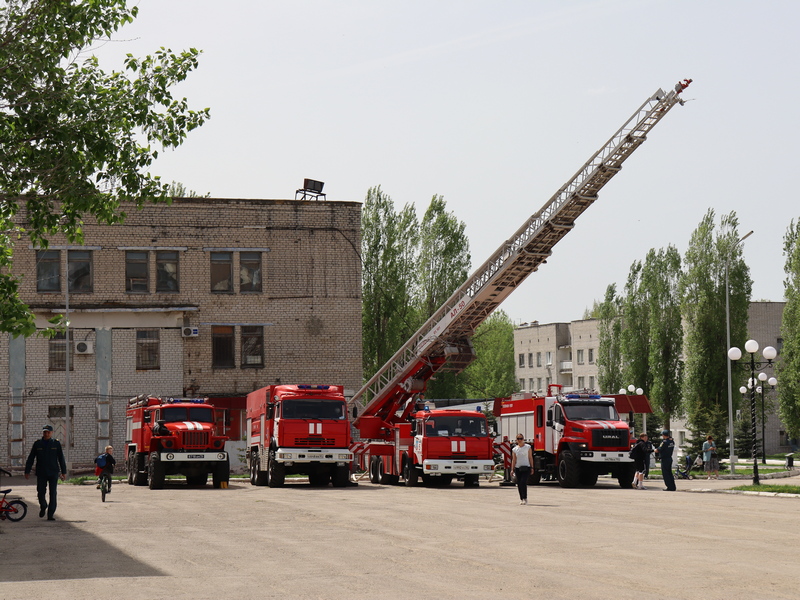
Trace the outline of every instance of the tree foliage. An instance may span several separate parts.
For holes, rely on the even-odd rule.
[[[625,295],[622,300],[623,326],[621,340],[621,348],[623,364],[623,386],[632,384],[649,391],[652,386],[652,377],[649,367],[650,341],[649,314],[649,291],[642,281],[642,261],[636,261],[631,265],[625,288]]]
[[[598,357],[597,361],[599,390],[603,393],[616,393],[623,384],[621,344],[622,328],[621,303],[616,291],[616,284],[611,284],[607,286],[603,302],[599,304],[597,312],[598,324]]]
[[[775,367],[778,380],[779,415],[791,438],[800,438],[800,219],[796,223],[793,219],[785,233],[783,253],[785,257],[784,269],[786,274],[784,282],[786,303],[783,313],[781,332],[783,343],[780,359]]]
[[[183,142],[187,132],[203,124],[209,116],[209,110],[189,110],[186,99],[175,99],[170,89],[197,66],[199,51],[193,48],[176,54],[163,47],[142,59],[127,55],[123,70],[106,73],[94,56],[85,56],[87,49],[99,39],[106,38],[137,17],[138,7],[127,7],[125,0],[6,0],[0,7],[0,234],[3,250],[0,254],[0,330],[17,335],[31,335],[35,330],[33,315],[19,298],[19,280],[10,274],[13,257],[13,244],[22,242],[45,248],[52,235],[62,233],[72,243],[82,243],[82,220],[89,215],[108,225],[125,220],[120,202],[133,202],[140,207],[147,201],[166,201],[169,187],[147,171],[159,154],[151,145],[174,148]]]
[[[461,376],[464,381],[465,398],[496,398],[507,397],[517,391],[514,356],[514,324],[503,310],[497,310],[477,328],[472,339],[477,357],[465,370]]]
[[[698,430],[721,437],[720,433],[727,430],[727,351],[725,301],[725,264],[729,257],[731,344],[742,348],[747,334],[748,310],[752,286],[749,269],[743,260],[738,231],[738,220],[734,212],[721,217],[718,232],[715,226],[715,212],[709,209],[693,233],[684,260],[684,272],[680,282],[681,312],[685,324],[686,358],[683,386],[684,405],[690,420]]]

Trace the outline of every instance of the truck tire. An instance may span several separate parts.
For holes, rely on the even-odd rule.
[[[127,473],[127,481],[128,485],[134,485],[134,477],[136,464],[135,463],[135,452],[130,452],[128,456],[126,463]]]
[[[222,488],[223,483],[227,484],[230,476],[230,470],[229,459],[228,459],[216,465],[212,473],[212,480],[213,488],[218,489]]]
[[[390,474],[385,471],[384,462],[382,457],[377,457],[378,477],[380,484],[385,485],[396,485],[399,481],[399,476]]]
[[[270,451],[268,463],[268,483],[269,487],[282,487],[285,482],[285,466],[276,460],[274,451]]]
[[[132,477],[132,482],[134,486],[145,486],[148,482],[148,477],[144,469],[144,457],[143,453],[132,452],[130,455],[129,470],[129,477]]]
[[[378,462],[381,458],[378,456],[371,456],[369,466],[369,478],[372,483],[377,484],[379,483],[379,469]]]
[[[164,467],[161,463],[158,452],[152,452],[150,455],[150,459],[148,465],[148,480],[147,478],[148,485],[151,490],[160,489],[164,488],[165,476],[165,471]]]
[[[332,483],[334,487],[346,487],[350,481],[350,465],[343,465],[341,466],[336,466],[334,472],[332,479]]]
[[[622,465],[619,469],[616,474],[616,478],[620,487],[624,489],[629,489],[635,472],[635,465],[631,464],[632,465]]]
[[[419,471],[412,463],[411,459],[406,455],[404,458],[404,463],[403,474],[405,485],[408,487],[414,487],[418,485],[419,479]]]
[[[579,476],[579,482],[581,486],[590,487],[594,486],[596,484],[598,477],[598,472],[593,468],[584,466],[580,471]]]
[[[255,486],[256,484],[257,463],[258,459],[258,454],[256,450],[251,450],[249,457],[249,478],[251,485]]]
[[[579,482],[579,467],[576,460],[570,451],[562,451],[559,456],[557,472],[558,481],[562,488],[573,488],[578,486]]]
[[[260,470],[260,458],[257,451],[253,451],[251,461],[251,480],[253,485],[258,486],[265,486],[269,485],[269,472],[266,470]]]

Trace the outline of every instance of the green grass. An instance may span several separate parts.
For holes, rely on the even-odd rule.
[[[794,485],[766,484],[760,485],[748,485],[738,486],[730,489],[741,491],[751,491],[772,492],[783,493],[800,494],[800,486]]]

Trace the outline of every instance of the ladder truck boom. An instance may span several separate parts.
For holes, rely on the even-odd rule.
[[[407,418],[413,403],[408,401],[417,393],[424,391],[427,380],[438,371],[444,369],[460,372],[474,359],[471,338],[475,330],[522,281],[546,261],[556,243],[571,230],[576,219],[597,199],[599,191],[621,168],[624,161],[644,142],[649,131],[677,104],[685,104],[680,94],[693,80],[685,79],[668,92],[659,89],[641,105],[613,136],[535,213],[505,242],[467,280],[351,399],[351,404],[365,399],[367,404],[354,423],[362,431],[362,437],[376,437],[378,422],[396,422]]]

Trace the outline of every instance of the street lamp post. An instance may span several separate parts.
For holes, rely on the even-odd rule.
[[[630,395],[636,394],[639,395],[643,395],[643,391],[642,388],[637,388],[635,385],[631,384],[627,387],[627,391],[625,388],[621,388],[618,393],[621,395],[631,394]],[[633,436],[634,430],[634,412],[631,410],[629,413],[629,417],[630,431]],[[643,433],[646,433],[646,417],[643,412]]]
[[[773,390],[777,384],[777,379],[774,377],[767,379],[767,373],[762,372],[757,376],[760,383],[756,390],[761,394],[761,420],[762,429],[761,444],[762,464],[766,465],[766,451],[765,428],[765,390],[766,384],[769,384]]]
[[[729,430],[729,457],[731,474],[735,474],[734,430],[731,373],[731,365],[729,360],[727,366],[728,392]],[[726,258],[725,267],[725,288],[726,310],[726,322],[727,348],[731,348],[730,333],[730,311],[729,300],[730,296],[729,279],[729,265],[734,249],[742,242],[754,232],[751,230],[737,241],[730,249]]]
[[[762,354],[766,361],[755,361],[755,355],[759,349],[759,343],[752,339],[745,342],[745,351],[750,354],[749,364],[745,363],[738,365],[742,368],[750,370],[750,405],[752,434],[753,438],[752,443],[753,471],[753,485],[760,485],[758,470],[758,445],[757,430],[756,407],[756,369],[772,365],[777,353],[776,349],[770,345],[764,348]],[[742,357],[742,351],[737,347],[730,347],[728,351],[728,356],[731,362],[739,361]]]

